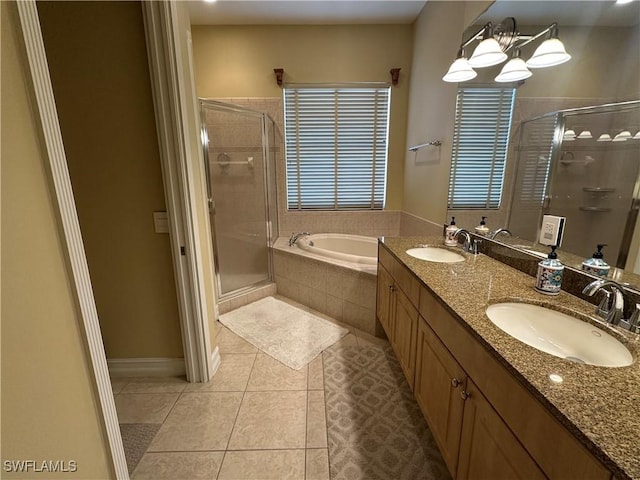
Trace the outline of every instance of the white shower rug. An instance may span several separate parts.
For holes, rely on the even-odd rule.
[[[277,360],[293,369],[298,370],[305,366],[319,354],[347,334],[348,330],[272,297],[267,297],[220,316],[219,321],[235,333]]]

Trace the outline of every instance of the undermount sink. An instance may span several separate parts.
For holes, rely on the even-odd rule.
[[[532,304],[512,302],[490,305],[486,310],[487,317],[497,326],[508,334],[526,344],[546,353],[575,362],[606,367],[620,367],[627,366],[633,363],[633,357],[627,348],[611,335],[587,322],[558,311]]]
[[[464,261],[465,257],[457,253],[447,249],[436,247],[427,246],[425,247],[412,248],[406,251],[407,254],[415,258],[432,262],[447,263],[455,263]]]

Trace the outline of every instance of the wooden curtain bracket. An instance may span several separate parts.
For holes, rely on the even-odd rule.
[[[401,68],[394,68],[389,71],[391,75],[392,81],[392,85],[396,86],[398,84],[399,76]]]
[[[284,69],[282,68],[275,68],[274,71],[276,77],[276,81],[278,85],[278,86],[282,87],[283,83],[283,79]]]

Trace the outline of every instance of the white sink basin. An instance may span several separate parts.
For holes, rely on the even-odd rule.
[[[464,261],[465,257],[457,253],[444,248],[432,247],[419,247],[406,250],[406,253],[411,256],[425,261],[444,263],[455,263]]]
[[[540,306],[524,303],[499,303],[488,306],[486,313],[490,320],[497,326],[511,336],[537,349],[555,356],[581,363],[606,367],[620,367],[630,365],[634,360],[628,349],[611,335],[587,322],[563,313]]]

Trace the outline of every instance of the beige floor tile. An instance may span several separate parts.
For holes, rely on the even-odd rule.
[[[365,332],[359,332],[356,334],[358,345],[361,346],[372,346],[376,347],[383,348],[389,347],[390,344],[386,338],[382,338],[376,337]]]
[[[226,448],[238,411],[243,394],[239,392],[208,392],[204,393],[183,393],[176,405],[160,429],[150,446],[148,451],[183,451],[222,450]]]
[[[218,332],[216,337],[220,353],[257,353],[258,349],[248,342],[225,327]]]
[[[300,449],[296,450],[275,450],[253,451],[227,451],[223,463],[218,479],[223,480],[303,480],[305,476],[305,450]]]
[[[328,452],[328,449],[308,449],[306,452],[306,480],[330,480],[330,476]]]
[[[325,399],[323,390],[308,390],[307,409],[307,431],[306,448],[327,448],[327,429],[325,409]]]
[[[111,382],[113,394],[115,395],[121,392],[124,387],[129,383],[130,379],[128,378],[111,378]]]
[[[140,461],[132,475],[132,480],[206,480],[215,479],[218,474],[224,456],[224,452],[220,451],[218,452],[172,452],[146,453]]]
[[[121,393],[181,393],[188,384],[185,377],[141,377],[137,378],[131,378],[129,383],[123,388]]]
[[[330,347],[328,348],[330,349],[334,349],[343,347],[348,346],[357,346],[358,344],[357,338],[353,333],[349,333],[346,335],[340,340]]]
[[[166,418],[179,396],[178,393],[157,393],[135,394],[121,393],[114,397],[119,423],[162,423]]]
[[[221,362],[217,372],[209,382],[203,383],[189,383],[184,391],[188,392],[219,391],[243,391],[246,389],[248,380],[257,354],[221,354]]]
[[[308,384],[307,388],[310,390],[322,390],[324,387],[324,379],[323,368],[322,355],[318,355],[315,359],[310,362],[308,366]]]
[[[277,392],[246,392],[232,433],[228,448],[232,450],[259,449],[278,449],[305,448],[306,410],[307,391],[279,391]]]
[[[306,366],[299,370],[294,370],[281,363],[270,356],[265,354],[258,354],[252,370],[247,387],[247,391],[291,390],[306,390],[307,386],[307,368]]]

